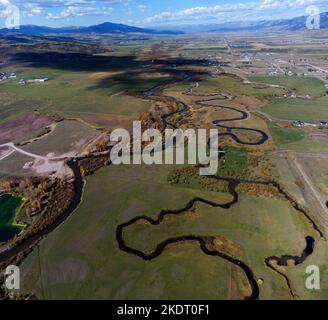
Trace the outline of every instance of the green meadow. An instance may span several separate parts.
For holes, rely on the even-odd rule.
[[[23,290],[35,293],[39,298],[54,299],[224,299],[229,299],[229,286],[231,275],[231,265],[222,259],[206,256],[201,252],[197,243],[181,243],[166,249],[161,256],[151,261],[145,261],[136,256],[124,252],[119,249],[115,234],[117,225],[123,223],[136,216],[145,215],[155,218],[162,209],[176,209],[184,207],[193,197],[200,197],[218,202],[227,202],[232,197],[228,194],[193,188],[187,188],[169,184],[166,179],[173,166],[122,166],[105,167],[94,175],[87,178],[82,204],[63,225],[41,241],[39,253],[35,251],[24,260],[21,266]],[[238,203],[229,210],[215,208],[202,204],[196,205],[194,214],[184,214],[166,219],[158,226],[152,226],[146,223],[136,224],[124,230],[124,237],[130,246],[148,252],[154,249],[158,243],[170,237],[195,234],[205,236],[222,236],[232,241],[241,248],[238,256],[253,269],[256,277],[265,279],[261,291],[261,299],[273,298],[290,299],[288,289],[283,278],[265,266],[264,261],[267,256],[289,254],[300,254],[305,246],[304,237],[314,232],[306,220],[285,201],[260,197],[241,195]],[[294,278],[298,282],[304,279]]]
[[[273,102],[273,103],[262,108],[263,111],[276,118],[288,120],[299,120],[311,122],[317,122],[321,120],[328,120],[328,97],[324,97],[315,99],[316,100],[298,99],[289,99],[277,100]]]
[[[276,76],[278,77],[270,76],[272,77],[266,76],[258,76],[254,77],[250,77],[250,80],[254,82],[264,83],[282,86],[282,87],[286,87],[293,91],[299,95],[309,95],[315,97],[319,97],[325,95],[326,91],[323,81],[316,78],[309,77],[283,76]]]
[[[298,129],[290,128],[283,128],[278,126],[271,123],[270,122],[268,126],[274,142],[276,146],[281,147],[302,141],[303,141],[306,136],[304,132]]]

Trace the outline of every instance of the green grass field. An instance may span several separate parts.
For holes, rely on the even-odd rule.
[[[30,79],[38,77],[49,77],[49,81],[45,83],[38,83],[25,85],[21,85],[13,80],[0,84],[0,99],[2,102],[0,109],[1,121],[7,120],[19,115],[36,109],[48,113],[60,113],[64,115],[67,113],[77,115],[87,113],[130,116],[136,118],[142,113],[148,109],[150,105],[149,101],[132,97],[123,93],[127,90],[140,91],[149,89],[167,78],[159,77],[145,77],[133,74],[122,76],[104,72],[80,71],[73,71],[61,70],[42,67],[28,69],[24,72],[19,74],[19,78]]]
[[[316,122],[328,119],[328,107],[327,109],[328,102],[328,98],[327,96],[313,100],[297,99],[289,99],[277,100],[273,102],[273,103],[262,108],[263,111],[276,118],[288,120],[299,120],[312,122]]]
[[[255,77],[250,77],[250,80],[254,82],[265,83],[276,85],[278,85],[289,88],[289,89],[295,91],[299,95],[309,95],[314,97],[318,97],[322,96],[327,92],[322,81],[316,78],[306,77],[298,77],[294,76],[290,77],[284,76],[271,77],[267,76],[257,76]]]
[[[276,125],[270,123],[268,127],[273,138],[274,142],[278,147],[282,147],[288,145],[292,143],[296,143],[303,140],[305,138],[305,134],[302,130],[296,129],[282,128]]]
[[[294,267],[288,270],[288,276],[293,283],[295,290],[300,293],[299,298],[306,300],[327,300],[328,296],[328,272],[327,261],[328,257],[327,244],[325,241],[320,241],[322,242],[317,243],[315,252],[306,262],[302,267]],[[309,290],[305,288],[305,284],[306,278],[310,276],[305,272],[307,267],[312,265],[319,266],[320,278],[320,290]],[[298,280],[302,279],[302,281]]]
[[[283,95],[284,90],[280,88],[257,88],[251,84],[245,84],[239,79],[233,77],[225,76],[220,76],[217,78],[209,78],[201,82],[199,87],[193,89],[193,94],[212,94],[216,92],[229,94],[235,96],[242,95],[260,97],[268,97],[266,96],[274,97]],[[176,88],[179,90],[184,87],[177,86]]]
[[[25,114],[34,110],[41,110],[46,109],[48,105],[47,101],[34,98],[30,98],[26,99],[20,98],[15,97],[15,98],[10,97],[6,98],[2,98],[2,100],[0,96],[0,124],[11,120],[23,114]],[[0,93],[1,91],[1,85],[0,87]]]
[[[182,298],[195,299],[227,299],[230,279],[230,266],[224,261],[206,256],[201,253],[197,244],[181,244],[168,249],[157,259],[147,262],[119,250],[115,237],[116,226],[138,215],[146,215],[155,217],[160,210],[181,208],[191,199],[196,196],[220,202],[226,201],[231,197],[227,194],[194,189],[181,188],[167,184],[167,176],[173,166],[113,166],[104,168],[88,179],[82,203],[75,213],[62,225],[40,243],[40,258],[35,250],[22,264],[21,268],[23,289],[37,294],[40,298],[105,299],[174,299]],[[166,219],[159,227],[152,227],[146,224],[131,227],[125,231],[125,236],[130,244],[138,248],[149,250],[162,240],[173,235],[199,234],[216,236],[221,235],[242,247],[241,258],[251,266],[257,276],[266,279],[261,289],[261,299],[274,298],[289,299],[288,289],[283,279],[264,266],[264,259],[270,255],[299,254],[305,248],[304,237],[312,232],[307,222],[285,201],[260,197],[241,196],[240,202],[228,211],[223,209],[217,209],[204,205],[197,205],[195,217],[183,215]],[[295,281],[304,281],[295,277]]]
[[[247,169],[248,163],[248,154],[247,149],[240,149],[232,147],[229,147],[225,149],[226,153],[226,154],[224,158],[225,159],[224,164],[221,170],[220,174],[225,176],[229,176],[232,172],[237,175],[243,175]]]
[[[313,152],[315,153],[328,152],[328,145],[325,140],[317,140],[313,139],[300,129],[292,128],[282,128],[276,125],[270,123],[268,126],[272,137],[274,142],[278,148],[298,151],[303,152]]]

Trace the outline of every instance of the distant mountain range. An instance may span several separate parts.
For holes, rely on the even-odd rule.
[[[165,30],[161,28],[142,28],[121,24],[107,22],[97,25],[86,27],[72,27],[54,28],[41,26],[29,25],[21,26],[19,30],[0,29],[0,34],[12,33],[12,32],[31,35],[60,34],[127,34],[132,33],[156,35],[176,35],[185,33],[200,32],[227,32],[250,31],[298,31],[306,29],[306,16],[283,20],[233,22],[220,24],[183,26],[179,27],[172,27],[172,30]],[[320,14],[320,28],[324,29],[328,27],[328,12]]]
[[[184,33],[180,31],[162,30],[158,30],[148,29],[136,27],[120,24],[106,22],[101,24],[87,27],[72,27],[54,28],[41,26],[31,25],[22,25],[19,29],[15,30],[5,28],[0,30],[0,34],[10,33],[14,32],[17,33],[33,35],[56,34],[93,34],[91,33],[100,34],[126,34],[130,33],[153,34],[169,34],[174,35]]]
[[[298,17],[290,19],[281,20],[263,21],[257,21],[236,23],[219,25],[210,28],[209,32],[218,32],[245,31],[250,30],[259,31],[263,30],[282,31],[296,31],[305,30],[306,26],[307,16],[301,16],[303,17]],[[320,14],[320,28],[323,29],[328,28],[328,12]]]
[[[228,22],[220,24],[191,25],[185,26],[173,27],[172,25],[171,29],[178,31],[191,33],[204,32],[227,32],[250,31],[298,31],[306,29],[306,24],[307,16],[303,16],[290,19],[274,20],[252,21],[244,21]],[[328,28],[328,12],[320,14],[320,28],[323,29]]]

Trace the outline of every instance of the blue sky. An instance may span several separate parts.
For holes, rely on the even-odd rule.
[[[5,19],[8,6],[15,5],[20,9],[21,24],[30,24],[45,25],[57,27],[72,25],[91,25],[107,21],[147,27],[154,26],[170,26],[196,24],[206,24],[245,20],[282,19],[306,14],[306,8],[311,5],[317,5],[321,11],[328,11],[328,0],[205,0],[90,0],[32,0],[28,1],[22,0],[0,0],[0,18]]]

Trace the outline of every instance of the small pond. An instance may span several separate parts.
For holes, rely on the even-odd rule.
[[[13,238],[22,231],[24,227],[21,225],[16,224],[16,216],[20,209],[23,203],[23,199],[7,194],[0,196],[0,243],[5,242]]]

